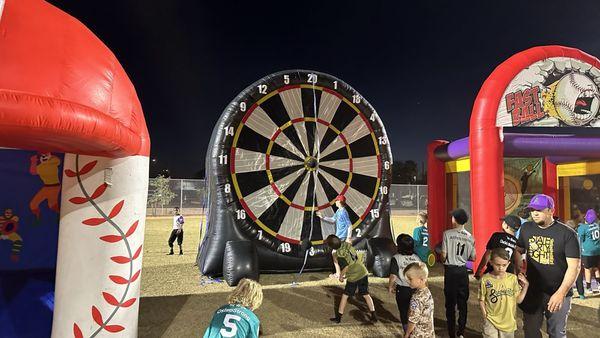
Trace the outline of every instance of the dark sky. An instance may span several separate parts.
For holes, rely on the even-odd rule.
[[[264,76],[282,70],[299,68],[321,71],[338,77],[359,91],[376,109],[386,127],[395,160],[425,161],[427,143],[434,139],[456,139],[467,135],[470,112],[479,87],[497,65],[515,53],[534,46],[556,44],[574,47],[600,57],[600,2],[554,1],[414,1],[410,2],[390,1],[246,1],[238,3],[223,1],[112,1],[51,0],[53,4],[82,21],[114,52],[134,83],[143,106],[152,142],[152,157],[158,158],[155,169],[169,168],[173,177],[191,177],[204,167],[204,158],[212,129],[224,108],[243,89]]]

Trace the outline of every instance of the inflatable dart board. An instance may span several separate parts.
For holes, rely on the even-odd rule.
[[[202,273],[209,276],[221,274],[224,247],[228,240],[252,240],[257,246],[261,271],[295,271],[300,269],[307,249],[309,256],[306,269],[319,269],[331,267],[330,253],[322,240],[335,232],[335,225],[321,220],[315,212],[331,217],[336,212],[335,199],[340,194],[346,197],[347,208],[352,224],[353,244],[359,248],[367,247],[363,239],[375,237],[391,237],[390,231],[388,193],[391,180],[392,156],[387,136],[380,118],[374,109],[358,92],[342,81],[330,75],[313,71],[295,70],[268,75],[245,89],[226,108],[213,131],[206,159],[206,173],[208,196],[207,233],[199,249],[198,264]]]

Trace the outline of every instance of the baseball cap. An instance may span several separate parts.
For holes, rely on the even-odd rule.
[[[595,211],[596,210],[590,209],[586,211],[585,220],[588,223],[593,223],[595,222],[597,218],[597,215]]]
[[[450,214],[452,215],[458,224],[463,225],[467,222],[469,218],[465,210],[458,208],[460,209],[456,209],[452,210]]]
[[[547,208],[550,209],[554,209],[554,202],[553,198],[547,195],[543,194],[536,194],[531,200],[526,208],[539,211],[543,210]]]
[[[506,222],[507,225],[514,230],[518,230],[519,229],[521,225],[521,221],[519,217],[512,215],[506,215],[506,216],[500,219],[501,220],[505,222]]]
[[[336,197],[336,201],[338,201],[345,202],[346,200],[345,196],[343,195],[339,195]]]

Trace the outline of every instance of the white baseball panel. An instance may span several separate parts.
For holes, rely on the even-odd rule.
[[[77,337],[77,330],[84,336],[137,337],[139,297],[148,181],[149,157],[136,156],[119,159],[85,156],[78,156],[78,170],[76,165],[77,155],[65,154],[64,164],[56,276],[55,307],[53,320],[52,337]],[[137,227],[132,226],[137,222]],[[106,327],[101,327],[98,322]]]

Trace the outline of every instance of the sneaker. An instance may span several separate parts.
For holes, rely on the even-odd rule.
[[[336,311],[337,312],[333,315],[336,317],[330,318],[330,321],[332,321],[339,324],[341,321],[341,317],[343,316]]]
[[[377,316],[375,311],[371,311],[373,312],[370,312],[370,322],[373,323],[377,322],[378,321]]]
[[[171,250],[167,255],[172,255],[175,253]]]
[[[581,294],[583,295],[579,295],[579,299],[583,299],[582,300],[586,299],[585,295]]]
[[[180,250],[179,255],[183,255],[183,251],[181,251]]]

